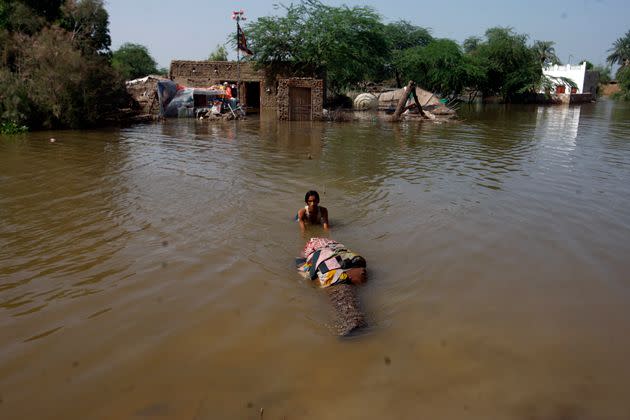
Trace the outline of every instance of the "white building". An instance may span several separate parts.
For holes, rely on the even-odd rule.
[[[578,86],[574,88],[560,80],[554,80],[554,83],[558,85],[556,88],[556,94],[590,94],[595,98],[599,75],[598,72],[586,70],[586,61],[579,65],[551,65],[543,68],[543,75],[553,78],[558,78],[562,77],[570,79]]]

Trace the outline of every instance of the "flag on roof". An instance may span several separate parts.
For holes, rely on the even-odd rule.
[[[247,47],[247,43],[245,35],[242,29],[238,23],[237,24],[237,48],[247,55],[251,55],[254,53]]]

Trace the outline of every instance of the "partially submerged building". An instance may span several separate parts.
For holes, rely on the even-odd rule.
[[[281,75],[271,76],[263,70],[256,69],[253,62],[213,61],[184,61],[176,60],[171,62],[169,78],[178,85],[194,88],[203,88],[224,83],[237,84],[237,94],[240,104],[249,112],[271,111],[276,110],[278,119],[285,120],[318,120],[323,118],[323,108],[325,97],[324,81],[322,77],[294,77]]]
[[[543,68],[543,74],[553,81],[555,85],[555,92],[553,92],[561,102],[566,103],[588,102],[596,99],[596,95],[599,78],[599,73],[595,71],[586,70],[586,61],[579,65],[551,65]],[[573,86],[562,79],[569,79],[573,81],[576,86]]]

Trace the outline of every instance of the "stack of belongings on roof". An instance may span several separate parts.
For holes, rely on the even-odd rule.
[[[224,118],[229,119],[236,118],[238,114],[231,112],[228,106],[229,100],[229,96],[226,92],[225,86],[221,85],[214,85],[202,88],[198,87],[187,87],[176,83],[170,80],[162,80],[157,83],[157,87],[161,117],[198,118]]]
[[[364,283],[367,279],[366,262],[364,258],[350,250],[344,245],[331,239],[325,238],[311,238],[306,245],[300,258],[296,260],[298,271],[302,276],[311,280],[318,286],[326,291],[335,309],[337,317],[336,322],[336,329],[339,335],[346,336],[360,328],[366,326],[365,315],[360,311],[355,285]]]

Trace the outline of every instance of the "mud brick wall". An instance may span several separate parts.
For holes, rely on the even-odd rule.
[[[238,81],[238,72],[237,63],[233,61],[193,61],[175,60],[171,62],[169,77],[170,79],[179,84],[192,87],[205,87],[227,81]],[[275,87],[266,85],[266,76],[264,71],[254,69],[254,63],[248,62],[240,62],[240,78],[241,82],[260,82],[260,101],[261,107],[276,107]],[[245,99],[241,94],[245,91],[239,86],[239,100],[245,104]]]
[[[278,120],[289,120],[289,108],[290,104],[289,97],[289,87],[296,87],[311,88],[311,104],[312,120],[322,120],[323,118],[324,90],[323,79],[307,78],[295,78],[289,78],[279,79],[278,83],[277,104]]]

